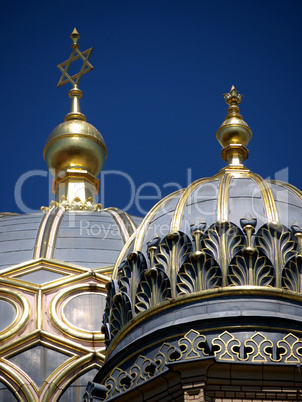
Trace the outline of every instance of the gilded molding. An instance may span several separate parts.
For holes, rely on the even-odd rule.
[[[54,398],[59,398],[64,392],[69,384],[73,382],[77,378],[86,372],[95,367],[101,368],[99,367],[101,366],[95,363],[89,365],[94,359],[95,355],[94,353],[90,353],[86,355],[79,358],[68,365],[62,370],[60,372],[51,383],[44,394],[42,395],[41,402],[48,402]],[[76,373],[75,375],[71,376],[72,373]]]
[[[179,199],[174,212],[172,220],[170,226],[170,231],[172,232],[180,230],[180,227],[184,209],[189,198],[195,189],[199,187],[199,185],[204,184],[208,182],[213,181],[213,178],[204,178],[198,180],[191,184],[184,190],[182,195]]]
[[[69,296],[73,294],[84,294],[85,292],[101,294],[105,297],[106,295],[105,289],[105,285],[99,284],[93,284],[93,286],[90,284],[78,284],[63,290],[57,294],[54,298],[51,303],[49,312],[51,321],[61,332],[65,333],[74,338],[86,340],[104,341],[105,338],[101,331],[92,331],[80,329],[75,327],[65,318],[64,313],[64,307],[69,300]]]
[[[45,214],[40,224],[40,225],[35,243],[33,257],[33,259],[37,259],[40,258],[40,255],[45,228],[47,222],[51,211],[52,210],[48,209]]]
[[[270,188],[268,184],[262,177],[258,175],[253,173],[249,173],[248,176],[254,180],[260,189],[264,204],[266,216],[268,222],[278,222],[278,215],[274,199]]]
[[[126,256],[127,252],[128,254],[132,243],[134,243],[135,240],[137,235],[137,232],[134,232],[128,240],[119,254],[115,263],[112,273],[112,278],[117,278],[117,275],[118,269],[120,265]]]
[[[3,381],[7,384],[9,388],[13,389],[14,395],[20,402],[24,402],[23,397],[26,397],[25,401],[30,402],[37,402],[37,396],[35,388],[31,385],[25,382],[16,371],[12,368],[10,363],[0,359],[0,363],[1,379]]]
[[[220,183],[218,198],[217,219],[217,221],[226,222],[229,220],[228,208],[229,194],[229,188],[232,177],[233,176],[229,173],[225,173],[222,177]]]
[[[0,288],[0,299],[4,300],[8,302],[13,305],[16,310],[16,314],[14,319],[10,325],[2,331],[0,333],[0,341],[6,340],[10,338],[15,334],[20,331],[20,329],[24,327],[27,322],[28,322],[30,314],[30,306],[27,300],[21,293],[12,291],[11,289]]]
[[[145,234],[146,229],[148,225],[158,210],[168,201],[184,191],[184,189],[180,189],[165,197],[154,206],[149,212],[143,220],[140,225],[135,238],[134,249],[134,251],[138,251],[141,250],[143,241]]]
[[[267,182],[274,184],[276,184],[286,188],[290,190],[301,200],[302,200],[302,191],[299,190],[299,189],[292,185],[286,182],[282,182],[277,180],[267,180]]]
[[[86,138],[96,143],[101,146],[105,154],[106,159],[108,155],[108,153],[107,149],[103,141],[100,139],[91,135],[87,135],[82,133],[78,134],[74,133],[70,133],[68,134],[64,134],[56,137],[46,144],[45,149],[44,147],[43,156],[45,160],[46,150],[54,143],[59,140],[60,140],[67,138],[68,139],[72,137],[72,138],[79,139]]]
[[[119,228],[123,239],[124,245],[128,241],[131,235],[135,232],[136,228],[136,226],[130,216],[116,208],[110,207],[103,210],[107,212],[113,217],[113,218],[115,222]]]

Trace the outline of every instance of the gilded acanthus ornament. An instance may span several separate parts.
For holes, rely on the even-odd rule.
[[[91,197],[87,198],[83,203],[79,197],[75,197],[70,203],[67,198],[67,197],[63,195],[60,200],[60,202],[55,201],[51,201],[50,206],[48,207],[42,206],[41,209],[43,212],[47,212],[50,209],[57,207],[62,207],[66,209],[66,210],[79,211],[93,211],[97,212],[102,210],[102,204],[95,204],[93,203],[93,199]]]
[[[219,288],[253,286],[267,288],[276,288],[301,294],[302,290],[302,258],[298,252],[299,246],[295,236],[300,233],[300,228],[294,227],[290,230],[281,224],[272,223],[263,225],[254,233],[258,221],[254,218],[242,218],[240,222],[244,232],[237,226],[229,222],[217,222],[206,229],[206,223],[194,224],[190,228],[191,236],[179,231],[172,232],[161,239],[157,236],[148,242],[147,247],[149,258],[140,251],[131,252],[126,259],[119,265],[117,280],[113,280],[108,292],[102,330],[106,337],[106,344],[109,345],[117,334],[132,318],[169,300],[200,293],[206,291],[219,291]]]

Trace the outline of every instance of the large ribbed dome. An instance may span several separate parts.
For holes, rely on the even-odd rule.
[[[87,398],[95,396],[103,397],[107,401],[129,401],[141,392],[148,392],[150,400],[177,400],[186,381],[201,378],[208,384],[215,384],[216,390],[224,391],[229,382],[231,367],[218,368],[219,363],[251,364],[268,366],[260,370],[263,379],[272,375],[270,366],[279,364],[290,379],[289,383],[294,387],[295,365],[302,363],[302,227],[302,193],[290,184],[264,179],[248,170],[242,163],[248,156],[247,146],[252,135],[249,127],[243,120],[238,106],[242,97],[233,87],[225,99],[229,106],[228,115],[217,133],[217,138],[223,147],[221,156],[229,164],[212,178],[201,179],[163,199],[146,215],[139,228],[123,249],[117,260],[108,292],[102,330],[106,336],[107,350],[106,361],[94,382],[105,384],[99,389],[92,384],[87,388]],[[238,375],[245,384],[253,380],[248,369],[240,370]],[[164,389],[155,391],[164,378],[168,383]],[[230,396],[223,391],[212,396]],[[232,396],[244,397],[239,388],[238,395],[233,392]]]

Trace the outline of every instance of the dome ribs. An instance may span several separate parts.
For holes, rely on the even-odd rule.
[[[279,218],[278,219],[278,214],[274,198],[268,182],[267,182],[260,176],[254,173],[250,173],[249,176],[255,181],[259,188],[263,199],[266,217],[268,222],[278,222]]]
[[[46,214],[42,220],[39,228],[35,245],[34,250],[33,259],[41,258],[45,258],[52,259],[54,254],[55,249],[56,241],[58,234],[59,228],[65,213],[65,208],[61,207],[56,207],[54,206],[48,210]]]
[[[222,178],[220,182],[220,185],[218,197],[217,222],[218,221],[227,222],[229,219],[228,202],[229,196],[229,192],[230,184],[232,179],[232,175],[230,173],[226,173]]]

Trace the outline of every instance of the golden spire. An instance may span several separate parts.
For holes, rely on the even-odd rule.
[[[244,95],[239,94],[235,87],[233,85],[229,93],[223,95],[226,102],[229,105],[228,110],[228,114],[217,132],[216,137],[223,148],[220,156],[227,162],[229,168],[243,168],[242,162],[248,158],[248,149],[246,148],[252,137],[252,132],[247,123],[245,122],[240,114],[240,110],[239,106]]]
[[[103,137],[96,128],[87,122],[85,115],[81,113],[79,100],[82,96],[82,91],[77,87],[82,76],[93,69],[89,59],[93,50],[93,47],[83,52],[80,51],[78,43],[80,36],[75,27],[71,35],[72,43],[72,51],[68,60],[58,65],[58,67],[62,74],[57,86],[59,87],[69,82],[73,85],[68,94],[72,100],[71,111],[65,116],[65,121],[54,129],[48,139],[44,151],[44,157],[50,170],[54,171],[54,181],[53,190],[56,195],[56,201],[65,204],[70,204],[76,199],[78,203],[95,202],[95,196],[98,192],[99,186],[99,181],[96,176],[100,173],[107,157],[107,151]],[[82,59],[83,63],[79,72],[71,76],[68,73],[71,63],[78,59]]]

